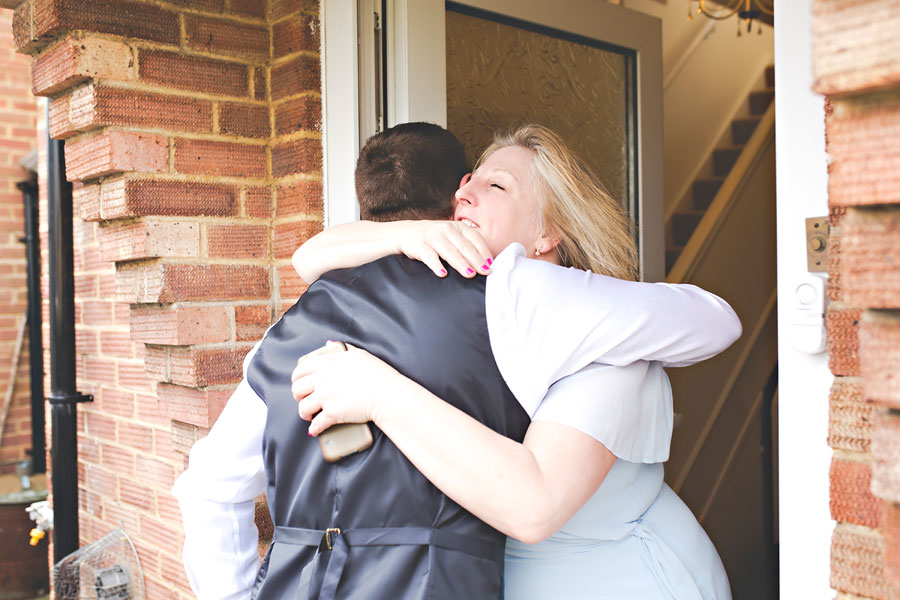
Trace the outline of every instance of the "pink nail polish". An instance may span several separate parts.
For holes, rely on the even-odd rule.
[[[482,265],[481,269],[485,271],[489,270],[489,269],[488,265]]]
[[[445,269],[441,269],[440,273],[441,273],[442,277],[443,276],[447,275],[447,271]]]
[[[467,273],[472,274],[476,273],[475,272],[473,269],[469,268],[467,268]]]
[[[486,261],[488,265],[491,265],[492,264],[492,260],[491,258],[487,258],[487,261]]]

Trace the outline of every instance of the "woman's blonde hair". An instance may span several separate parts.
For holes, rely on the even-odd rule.
[[[556,248],[561,264],[623,279],[633,280],[637,278],[637,250],[629,217],[585,164],[569,150],[557,134],[543,126],[530,124],[513,131],[499,134],[478,160],[478,166],[494,152],[504,147],[517,146],[529,150],[533,155],[532,166],[542,225],[547,229],[549,234],[561,238]]]

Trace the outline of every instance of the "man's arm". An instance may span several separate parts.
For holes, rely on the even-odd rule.
[[[236,389],[207,437],[198,441],[191,450],[188,469],[178,478],[173,489],[183,515],[185,538],[183,556],[189,582],[200,600],[244,600],[250,597],[258,565],[258,534],[254,521],[254,498],[265,491],[266,482],[262,453],[262,439],[266,417],[266,406],[244,379]]]
[[[666,366],[684,366],[709,358],[731,345],[741,334],[740,321],[729,305],[720,298],[695,286],[682,284],[631,282],[527,259],[521,246],[514,244],[498,256],[487,282],[486,308],[492,347],[499,367],[512,391],[532,415],[547,389],[553,382],[577,371],[593,361],[622,367],[638,360],[659,361]]]

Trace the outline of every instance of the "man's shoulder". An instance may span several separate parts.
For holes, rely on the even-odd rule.
[[[408,258],[402,255],[389,255],[361,265],[349,268],[337,269],[324,273],[313,285],[320,282],[324,283],[329,281],[344,282],[363,277],[367,278],[388,276],[413,278],[423,276],[429,270],[419,261]]]
[[[423,294],[438,293],[442,294],[460,293],[484,293],[485,278],[480,276],[470,279],[464,278],[448,266],[448,275],[442,278],[437,277],[423,262],[400,255],[391,255],[359,266],[345,269],[337,269],[324,274],[310,286],[308,290],[313,291],[314,287],[339,286],[357,287],[364,286],[379,289],[385,285]]]

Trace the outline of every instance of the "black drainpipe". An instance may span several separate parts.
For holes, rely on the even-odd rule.
[[[16,184],[23,193],[25,224],[25,235],[27,270],[27,317],[29,329],[29,372],[31,393],[32,469],[34,473],[42,473],[46,472],[45,421],[43,387],[43,374],[42,315],[40,277],[40,246],[38,208],[38,186],[34,178]]]
[[[50,357],[50,395],[52,436],[51,441],[52,482],[54,517],[53,539],[55,563],[79,548],[77,467],[77,402],[92,401],[92,396],[85,396],[76,391],[73,244],[72,211],[72,187],[65,177],[64,142],[50,139],[48,134],[49,301]],[[49,106],[46,119],[49,131]]]

